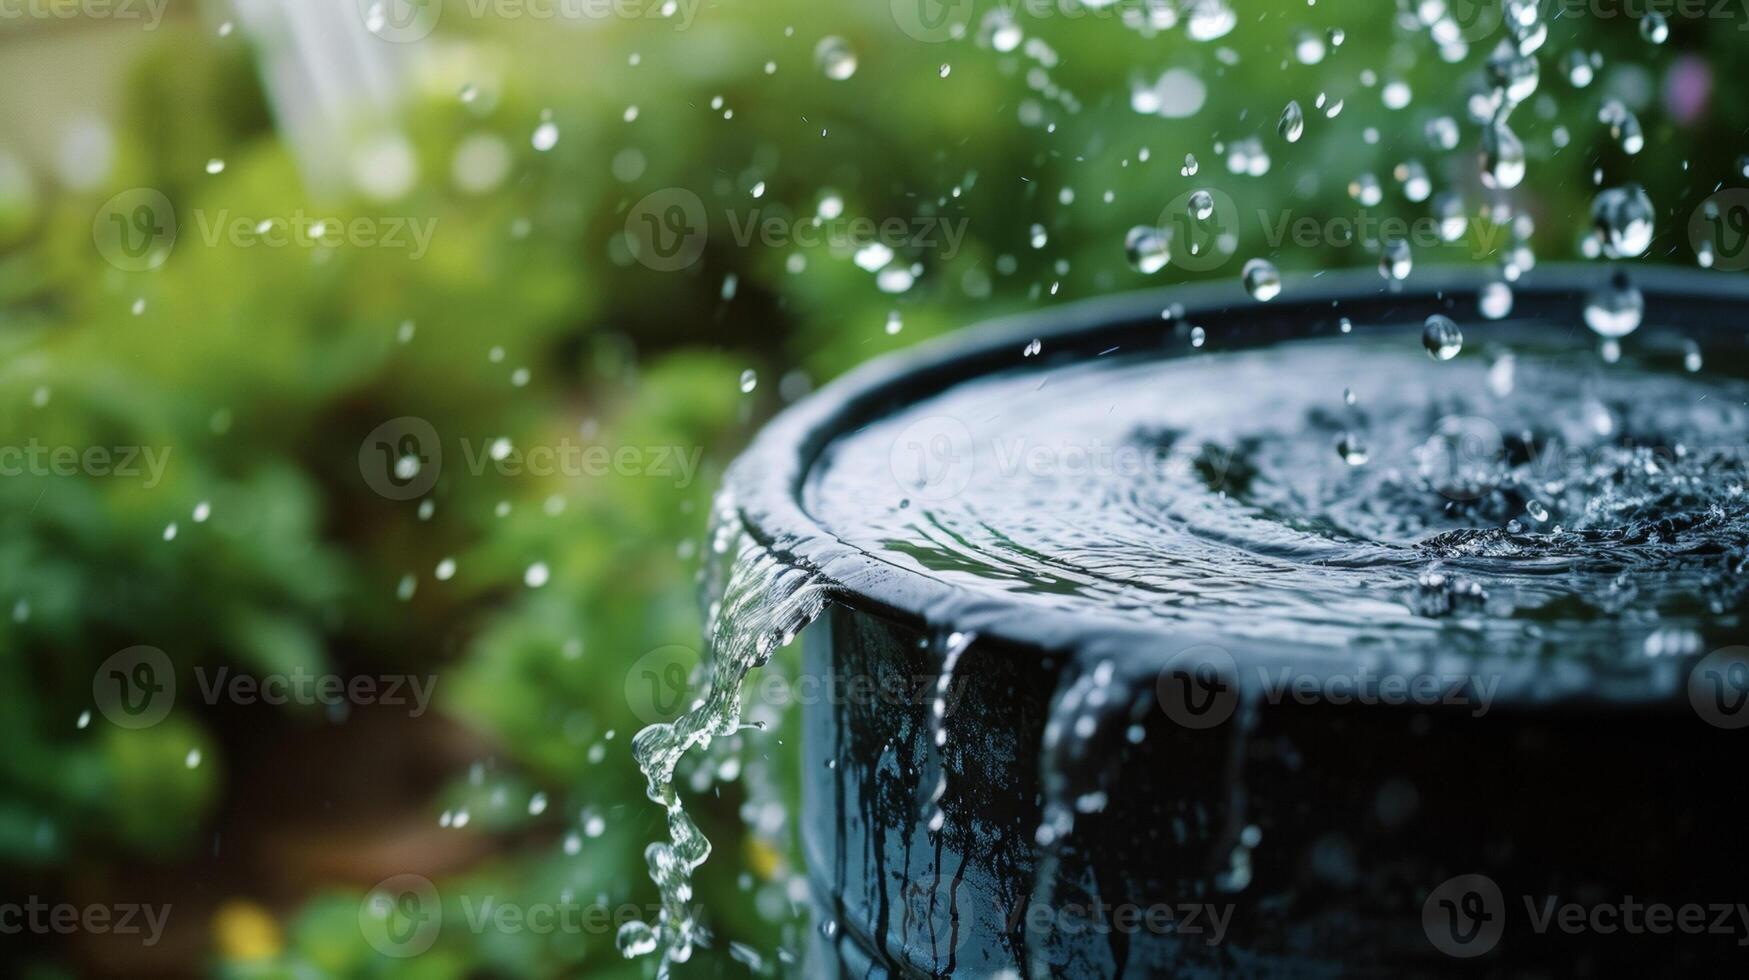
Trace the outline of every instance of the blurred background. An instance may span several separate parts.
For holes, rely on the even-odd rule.
[[[1259,255],[1292,274],[1378,264],[1381,221],[1463,217],[1461,234],[1415,242],[1414,263],[1523,267],[1582,256],[1596,187],[1643,183],[1659,217],[1649,260],[1735,269],[1746,229],[1693,221],[1708,196],[1744,184],[1749,105],[1729,93],[1749,39],[1742,7],[1671,8],[1662,32],[1641,23],[1646,4],[1546,3],[1540,82],[1511,118],[1530,162],[1523,186],[1501,192],[1478,182],[1475,99],[1504,30],[1497,3],[1332,0],[1309,4],[936,0],[0,0],[0,762],[0,971],[11,976],[649,976],[653,962],[619,957],[613,927],[654,911],[641,851],[668,831],[629,755],[632,733],[673,713],[700,654],[698,576],[713,486],[762,419],[850,366],[989,316],[1148,286],[1228,276]],[[748,713],[769,723],[682,766],[683,790],[717,848],[697,880],[713,943],[678,972],[689,977],[793,974],[809,930],[804,872],[790,843],[796,756],[779,705],[753,698]],[[443,929],[374,921],[365,896],[386,881],[430,883]],[[1174,257],[1150,275],[1125,256],[1136,225],[1168,228]],[[481,916],[488,903],[561,915],[551,928]],[[1290,99],[1301,104],[1305,134],[1289,144],[1277,122]],[[112,913],[63,928],[30,907]],[[1196,189],[1213,192],[1213,216],[1183,221]],[[1635,117],[1643,145],[1604,107],[1613,99]],[[1305,242],[1278,229],[1315,218]]]

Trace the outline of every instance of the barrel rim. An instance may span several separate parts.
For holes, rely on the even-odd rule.
[[[1442,312],[1468,323],[1479,321],[1478,291],[1500,277],[1493,269],[1439,268],[1416,272],[1409,283],[1388,283],[1370,269],[1285,278],[1282,294],[1266,304],[1247,295],[1237,281],[1204,282],[1091,299],[995,319],[873,359],[785,409],[764,426],[725,477],[726,499],[751,537],[779,556],[815,570],[838,603],[908,625],[929,636],[956,629],[1019,650],[1067,657],[1148,649],[1163,651],[1232,640],[1094,614],[1046,608],[1021,598],[983,594],[889,562],[846,543],[807,511],[802,501],[805,481],[831,440],[876,418],[987,371],[1014,366],[1016,352],[1032,338],[1043,340],[1047,363],[1095,354],[1120,337],[1164,338],[1161,310],[1176,303],[1185,319],[1207,327],[1212,342],[1229,335],[1250,344],[1335,333],[1339,319],[1350,318],[1359,333]],[[1559,703],[1628,707],[1656,703],[1687,705],[1686,670],[1653,684],[1643,668],[1502,654],[1451,654],[1451,664],[1499,678],[1495,706]],[[1673,267],[1635,268],[1631,279],[1658,313],[1652,330],[1743,337],[1745,332],[1713,314],[1728,304],[1749,304],[1749,277]],[[1613,274],[1608,266],[1570,264],[1537,268],[1513,283],[1514,309],[1506,321],[1559,316],[1586,332],[1580,316],[1585,296]],[[1264,645],[1246,640],[1245,662],[1309,672],[1352,670],[1356,662],[1344,652],[1316,646]]]

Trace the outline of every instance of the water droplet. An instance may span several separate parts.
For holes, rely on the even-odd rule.
[[[1369,172],[1360,174],[1351,181],[1348,186],[1348,192],[1352,198],[1364,206],[1371,207],[1381,203],[1383,195],[1382,189],[1376,176]]]
[[[860,268],[872,273],[880,270],[890,263],[894,254],[891,248],[880,242],[873,242],[858,250],[853,256],[853,262]]]
[[[1700,347],[1694,341],[1686,341],[1684,347],[1684,357],[1683,362],[1685,371],[1689,373],[1697,373],[1703,368],[1703,356]]]
[[[1383,246],[1379,267],[1381,275],[1388,280],[1400,281],[1406,279],[1412,270],[1413,263],[1411,250],[1407,240],[1400,238],[1394,238],[1386,241]]]
[[[1612,138],[1617,141],[1624,153],[1631,155],[1639,153],[1644,146],[1644,137],[1642,128],[1637,116],[1620,101],[1615,99],[1608,99],[1599,110],[1598,120],[1608,126]]]
[[[1139,225],[1130,229],[1125,238],[1125,253],[1130,265],[1139,272],[1150,275],[1158,272],[1166,266],[1170,259],[1170,238],[1162,228]]]
[[[1520,53],[1512,43],[1502,41],[1488,59],[1487,68],[1490,83],[1509,106],[1523,102],[1536,92],[1540,76],[1538,59]]]
[[[1425,323],[1423,333],[1423,346],[1434,359],[1440,361],[1452,360],[1461,350],[1463,343],[1462,332],[1456,323],[1448,317],[1440,314],[1435,314],[1428,317]]]
[[[756,370],[749,368],[743,371],[739,378],[739,390],[743,393],[750,393],[755,390],[758,380]]]
[[[1042,340],[1035,338],[1023,347],[1023,357],[1030,357],[1038,355],[1042,349]]]
[[[443,558],[436,566],[434,572],[435,577],[440,581],[446,581],[452,578],[456,571],[456,561],[452,558]]]
[[[1352,387],[1345,387],[1343,391],[1343,400],[1345,405],[1354,406],[1357,402],[1357,396]]]
[[[1342,334],[1348,334],[1352,332],[1353,328],[1352,321],[1346,317],[1339,318],[1339,329]]]
[[[544,813],[547,808],[548,802],[547,795],[543,792],[536,792],[531,797],[528,804],[528,813],[532,816],[538,816]]]
[[[162,536],[164,541],[169,542],[176,539],[178,532],[178,526],[176,522],[171,522],[165,528]]]
[[[216,175],[222,173],[225,169],[226,165],[224,160],[217,158],[208,160],[205,166],[206,173],[210,175]]]
[[[1297,142],[1301,138],[1304,128],[1304,116],[1300,105],[1297,100],[1288,102],[1280,117],[1278,124],[1278,133],[1289,143]]]
[[[1416,160],[1410,160],[1397,165],[1392,174],[1402,186],[1404,195],[1410,202],[1419,203],[1426,200],[1432,194],[1432,184],[1425,166]]]
[[[1457,147],[1460,137],[1459,129],[1455,120],[1448,116],[1440,116],[1429,121],[1423,130],[1427,141],[1435,149],[1450,150]]]
[[[947,63],[943,63],[938,70],[939,77],[946,78],[951,74],[951,65]]]
[[[1583,51],[1575,50],[1568,53],[1563,60],[1563,65],[1567,79],[1574,88],[1586,88],[1595,79],[1595,69],[1589,56]]]
[[[1191,194],[1188,204],[1188,209],[1191,216],[1198,221],[1206,220],[1212,216],[1215,206],[1213,198],[1208,190],[1198,189]]]
[[[1368,451],[1364,441],[1356,432],[1344,432],[1337,438],[1336,449],[1339,456],[1348,466],[1357,466],[1364,465],[1368,460]]]
[[[1525,507],[1526,513],[1534,520],[1539,523],[1546,522],[1549,518],[1549,513],[1542,503],[1533,499],[1527,501]]]
[[[1224,0],[1189,0],[1184,9],[1186,17],[1186,30],[1189,37],[1197,41],[1210,41],[1224,36],[1236,26],[1237,16]]]
[[[1268,302],[1280,294],[1282,286],[1279,272],[1273,264],[1263,258],[1253,258],[1246,263],[1242,271],[1242,281],[1245,289],[1255,300]]]
[[[541,152],[549,151],[557,144],[559,137],[559,130],[555,122],[547,121],[538,125],[531,138],[531,143],[534,149]]]
[[[885,326],[885,333],[890,336],[899,334],[904,326],[899,312],[895,310],[890,311]]]
[[[203,523],[207,521],[210,516],[211,510],[210,502],[202,501],[196,504],[192,512],[192,518],[195,523]]]
[[[198,768],[202,761],[202,752],[197,748],[191,748],[187,753],[185,757],[185,767],[191,770]]]
[[[1481,160],[1482,170],[1481,177],[1484,184],[1492,189],[1509,189],[1517,186],[1524,177],[1526,162],[1524,146],[1503,120],[1488,124],[1483,133]]]
[[[1594,199],[1592,207],[1592,223],[1599,236],[1603,254],[1611,259],[1632,258],[1642,255],[1649,249],[1653,234],[1654,207],[1642,187],[1635,182],[1620,187],[1603,190]]]
[[[1481,314],[1487,319],[1498,320],[1509,314],[1513,306],[1514,296],[1510,287],[1505,282],[1491,282],[1484,285],[1478,293],[1478,302]]]
[[[1206,341],[1206,330],[1200,326],[1192,326],[1189,333],[1190,342],[1192,347],[1199,349],[1203,347]]]
[[[1655,45],[1662,45],[1668,37],[1669,29],[1667,19],[1661,12],[1649,11],[1641,19],[1639,25],[1639,31],[1642,38]]]
[[[1496,397],[1505,398],[1512,394],[1515,387],[1516,357],[1508,350],[1497,355],[1490,364],[1486,379],[1489,389]]]
[[[1193,154],[1187,153],[1180,174],[1187,177],[1196,175],[1199,169],[1199,163]],[[1742,164],[1745,175],[1749,177],[1749,157],[1745,157]]]
[[[541,588],[549,581],[550,573],[548,566],[543,562],[537,562],[532,564],[525,570],[524,579],[526,585],[530,588]]]
[[[829,79],[842,81],[851,78],[856,72],[858,65],[857,57],[844,38],[834,35],[829,35],[819,40],[814,52],[816,63]]]
[[[1640,326],[1644,311],[1644,297],[1625,273],[1618,271],[1606,282],[1588,295],[1584,312],[1585,323],[1598,335],[1607,339],[1616,339],[1632,333]]]

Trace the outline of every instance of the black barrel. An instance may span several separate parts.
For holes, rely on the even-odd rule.
[[[1741,676],[1713,656],[1709,688],[1697,675],[1705,650],[1608,668],[1495,653],[1465,655],[1500,684],[1484,717],[1457,705],[1242,698],[1200,725],[1195,714],[1229,693],[1181,656],[1187,639],[1120,622],[1039,609],[1022,598],[970,598],[954,587],[843,545],[803,509],[801,487],[832,438],[965,379],[1012,366],[1030,338],[1063,360],[1160,345],[1162,306],[1175,303],[1225,349],[1334,334],[1341,316],[1361,330],[1417,324],[1435,311],[1474,322],[1484,273],[1422,273],[1395,289],[1371,273],[1302,280],[1265,305],[1224,283],[1088,302],[989,325],[867,365],[789,410],[767,427],[732,474],[729,488],[749,532],[784,557],[817,569],[833,588],[826,616],[805,635],[803,670],[845,695],[805,705],[802,838],[821,928],[811,954],[817,975],[1026,977],[1526,975],[1659,975],[1740,970],[1749,960],[1745,739]],[[1741,351],[1749,285],[1742,277],[1677,270],[1636,271],[1649,315],[1635,343],[1680,337]],[[1146,708],[1047,749],[1050,719],[1074,721],[1075,687],[1094,663],[1113,665],[1131,690],[1159,692]],[[1597,267],[1540,269],[1515,285],[1514,318],[1578,324],[1585,297],[1608,273]],[[1107,796],[1055,844],[1039,836],[1049,804],[1098,786]],[[936,745],[928,692],[947,655],[957,656],[948,740]],[[1298,657],[1297,671],[1343,671],[1345,650]],[[1281,650],[1228,648],[1239,664],[1271,663]],[[938,828],[933,798],[945,772]]]

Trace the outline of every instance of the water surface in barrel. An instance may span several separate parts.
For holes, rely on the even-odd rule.
[[[1468,325],[1472,345],[1448,363],[1425,356],[1409,323],[1255,350],[1197,350],[1161,331],[1185,356],[1113,356],[1014,370],[960,384],[834,441],[805,487],[807,510],[845,541],[894,563],[978,592],[997,593],[1096,618],[1209,627],[1228,637],[1336,647],[1387,642],[1391,648],[1620,657],[1698,649],[1710,622],[1742,606],[1749,533],[1743,434],[1749,427],[1749,384],[1701,365],[1697,352],[1661,354],[1647,346],[1611,365],[1569,342],[1572,326],[1525,323]]]

